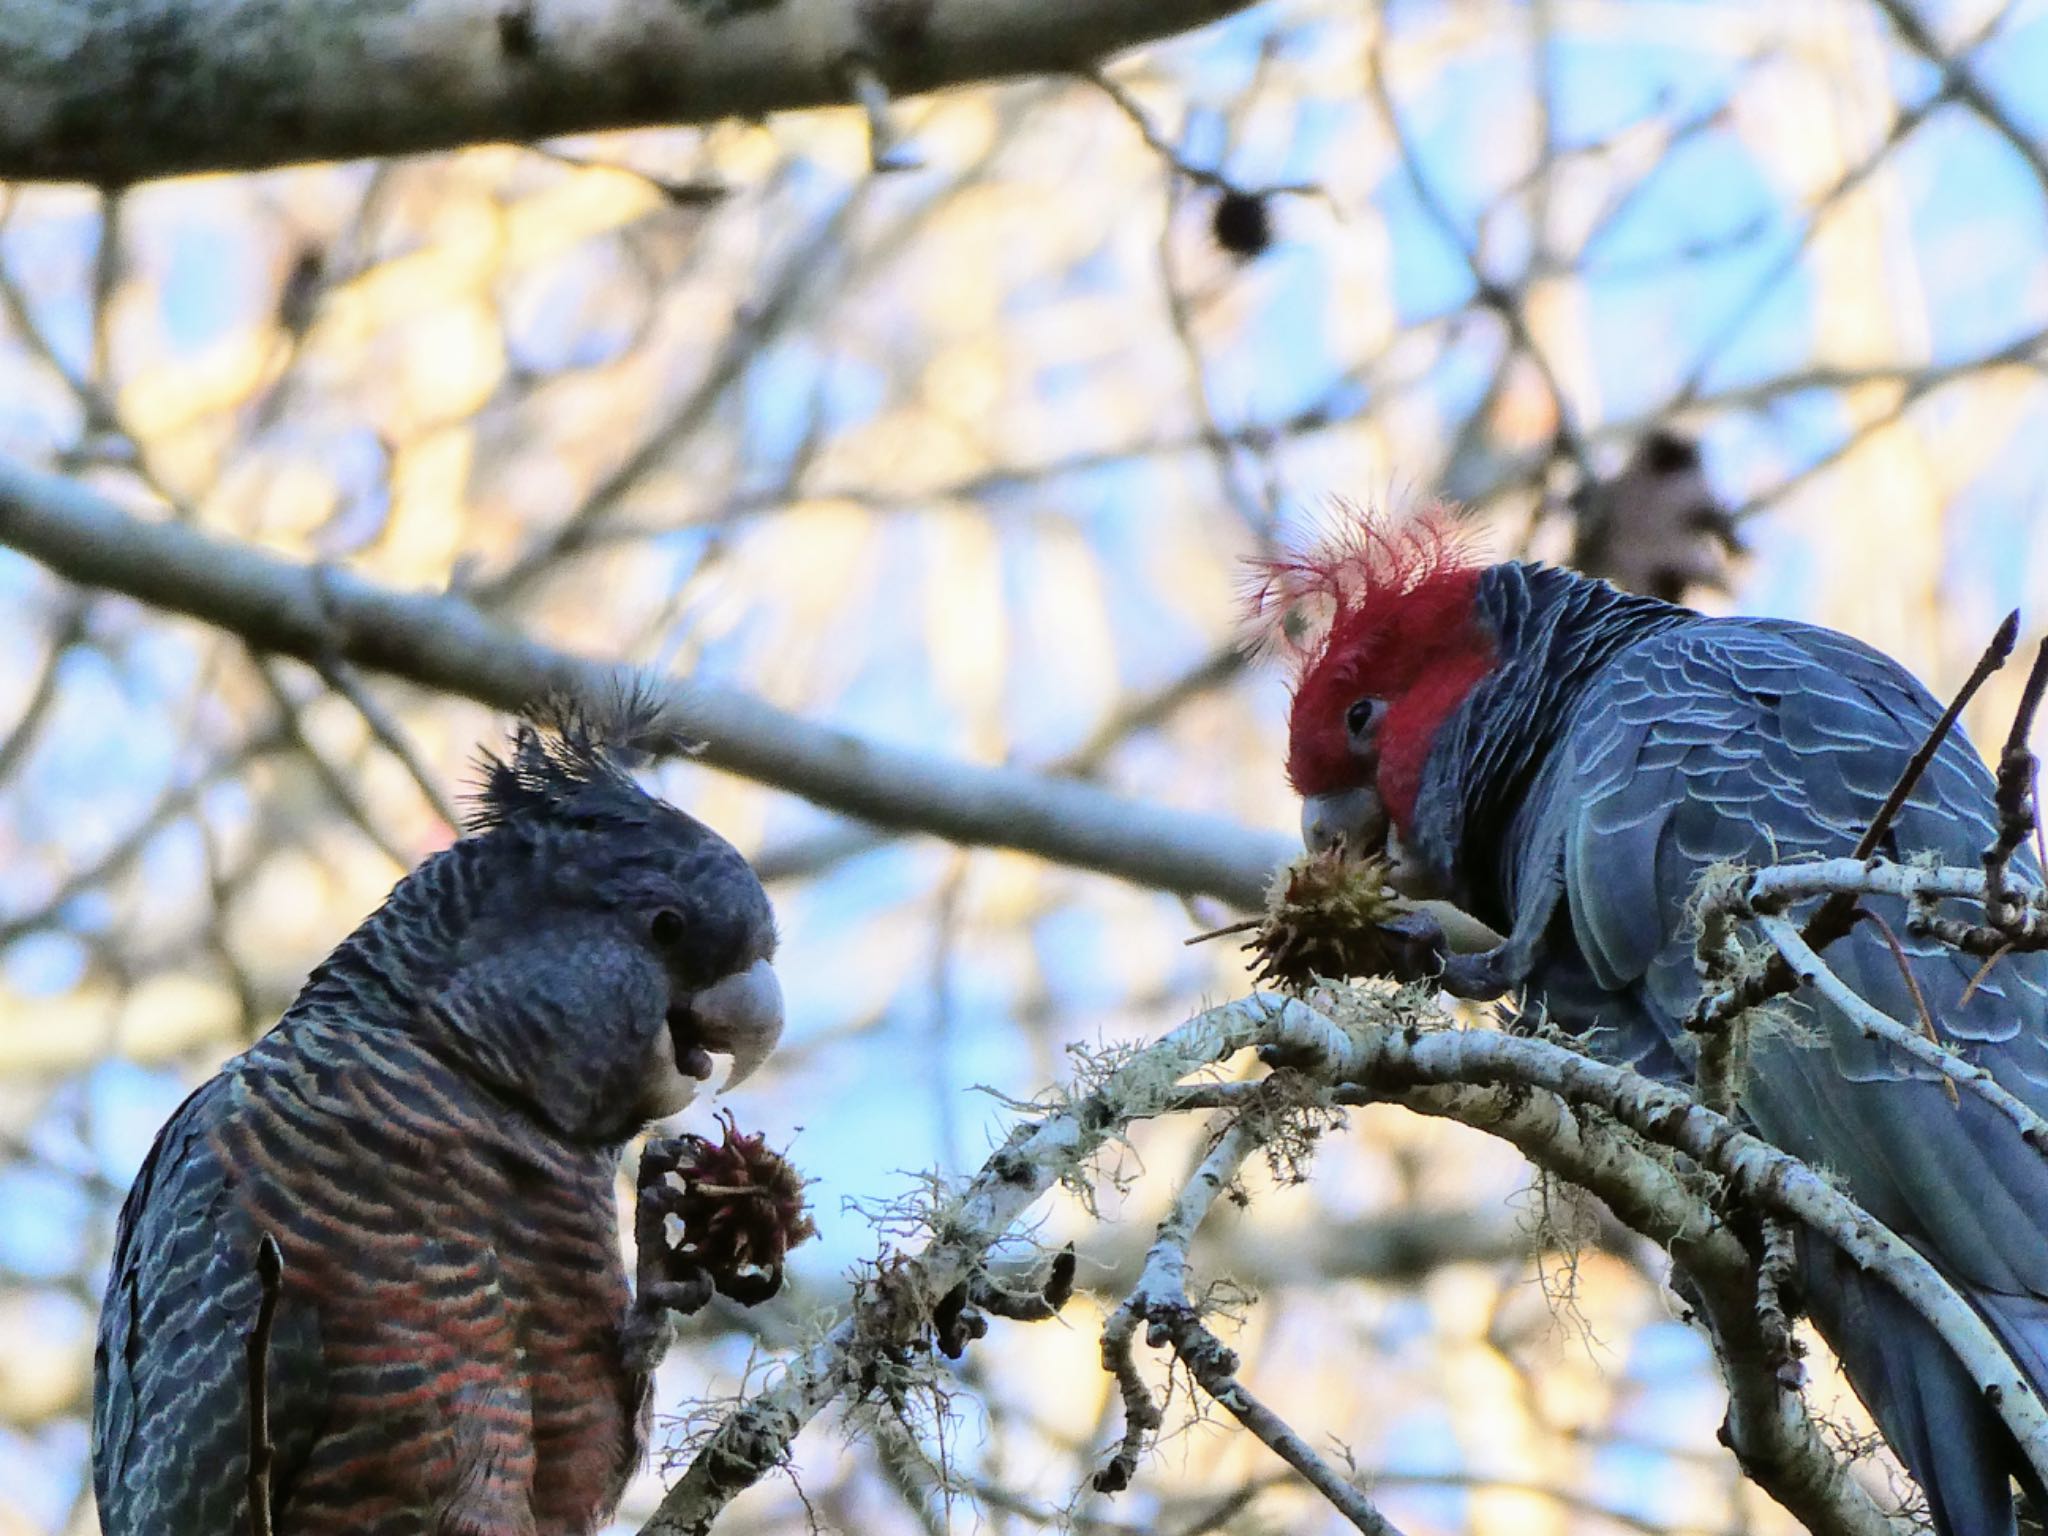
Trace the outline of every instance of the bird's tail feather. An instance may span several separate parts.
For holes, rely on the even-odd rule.
[[[1979,1292],[1971,1298],[2034,1388],[2036,1398],[2048,1403],[2048,1300],[2037,1296]],[[2023,1457],[2015,1456],[2014,1475],[2022,1486],[2036,1524],[2048,1526],[2048,1493]]]
[[[1864,1274],[1829,1245],[1812,1241],[1803,1245],[1810,1312],[1888,1440],[1926,1496],[1939,1536],[2013,1536],[2012,1480],[2025,1466],[2004,1426],[1929,1324],[1884,1281]],[[2048,1306],[2028,1298],[1989,1297],[1988,1302],[2024,1301],[2034,1312],[2003,1321],[1985,1306],[1987,1317],[2037,1386],[2048,1377]],[[2039,1511],[2039,1489],[2029,1489],[2029,1497]]]

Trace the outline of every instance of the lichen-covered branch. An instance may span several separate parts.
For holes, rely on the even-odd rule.
[[[643,125],[697,123],[916,92],[989,78],[1086,69],[1116,50],[1200,26],[1248,5],[1236,0],[884,0],[446,0],[152,0],[0,0],[0,179],[72,179],[113,187],[152,177],[406,153]]]
[[[2002,872],[1995,892],[1984,869],[1837,859],[1808,864],[1783,865],[1761,870],[1721,897],[1735,915],[1780,911],[1788,905],[1819,893],[1844,896],[1883,895],[1903,897],[1909,904],[1909,931],[1926,933],[1967,952],[1980,954],[2048,948],[2048,893],[2030,882],[2015,880]],[[1985,905],[1987,922],[1965,923],[1937,912],[1936,903],[1945,898],[1963,898]]]
[[[1137,1284],[1105,1325],[1102,1336],[1103,1365],[1115,1376],[1124,1397],[1129,1426],[1121,1449],[1095,1487],[1104,1492],[1126,1484],[1148,1428],[1157,1428],[1162,1416],[1143,1388],[1131,1357],[1138,1327],[1145,1326],[1148,1342],[1167,1345],[1201,1388],[1299,1474],[1355,1527],[1369,1536],[1401,1536],[1364,1493],[1313,1450],[1308,1441],[1238,1380],[1238,1357],[1203,1323],[1201,1310],[1188,1294],[1189,1249],[1204,1218],[1262,1141],[1259,1125],[1241,1116],[1225,1126],[1162,1220]]]
[[[1303,1004],[1256,996],[1206,1012],[1130,1058],[1097,1087],[1041,1118],[1020,1124],[968,1185],[933,1221],[934,1239],[907,1264],[892,1269],[887,1302],[857,1310],[789,1366],[777,1383],[731,1414],[696,1455],[640,1536],[692,1536],[705,1531],[729,1500],[784,1462],[797,1433],[836,1398],[861,1395],[868,1360],[900,1348],[928,1324],[939,1303],[973,1274],[986,1254],[1057,1181],[1078,1173],[1099,1149],[1129,1124],[1171,1108],[1173,1090],[1183,1076],[1264,1042],[1329,1051],[1336,1026]]]
[[[1848,986],[1802,938],[1796,925],[1784,918],[1761,913],[1756,920],[1758,927],[1795,971],[1802,985],[1810,986],[1867,1038],[1879,1040],[1937,1072],[1960,1090],[1978,1095],[2012,1123],[2029,1145],[2048,1153],[2048,1121],[1996,1081],[1991,1073],[1942,1046],[1938,1041],[1882,1013]]]
[[[1459,1030],[1412,1037],[1382,1031],[1360,1036],[1357,1056],[1337,1068],[1341,1079],[1373,1087],[1401,1085],[1512,1085],[1556,1093],[1571,1103],[1597,1108],[1652,1142],[1680,1151],[1722,1179],[1733,1196],[1772,1216],[1798,1223],[1872,1274],[1879,1275],[1935,1329],[2014,1435],[2036,1475],[2048,1478],[2048,1411],[1979,1316],[1921,1254],[1836,1190],[1805,1164],[1745,1131],[1682,1091],[1541,1040]]]
[[[1812,1531],[1837,1536],[1895,1536],[1891,1525],[1828,1446],[1779,1371],[1780,1335],[1764,1320],[1757,1262],[1702,1192],[1613,1119],[1578,1108],[1563,1095],[1513,1082],[1486,1085],[1445,1081],[1394,1093],[1359,1088],[1337,1093],[1336,1102],[1397,1102],[1417,1112],[1453,1119],[1509,1141],[1540,1168],[1596,1194],[1630,1227],[1664,1247],[1708,1324],[1729,1390],[1728,1442],[1748,1476]],[[1624,1071],[1634,1089],[1658,1086]]]
[[[1091,1157],[1136,1120],[1204,1105],[1232,1111],[1231,1129],[1175,1203],[1133,1296],[1185,1300],[1186,1243],[1210,1201],[1242,1158],[1341,1103],[1388,1102],[1459,1120],[1513,1142],[1535,1162],[1604,1198],[1624,1222],[1666,1247],[1713,1334],[1732,1392],[1728,1436],[1747,1473],[1813,1530],[1835,1536],[1890,1536],[1891,1525],[1830,1451],[1786,1381],[1783,1325],[1769,1316],[1769,1242],[1753,1254],[1724,1218],[1724,1202],[1802,1225],[1905,1293],[1988,1385],[2018,1380],[1973,1313],[1912,1251],[1794,1160],[1746,1135],[1676,1090],[1544,1041],[1448,1027],[1427,993],[1332,988],[1311,1005],[1257,996],[1204,1013],[1039,1118],[1021,1124],[963,1191],[932,1218],[933,1240],[916,1256],[887,1260],[854,1312],[767,1389],[734,1411],[700,1449],[644,1536],[703,1532],[730,1498],[787,1460],[796,1434],[835,1399],[859,1400],[873,1385],[877,1361],[901,1358],[903,1349],[1054,1183],[1084,1176]],[[1235,1367],[1192,1310],[1172,1315],[1138,1302],[1126,1333],[1145,1323],[1284,1457],[1301,1437],[1260,1405],[1232,1391]],[[1262,1081],[1185,1084],[1191,1074],[1255,1046],[1290,1065]],[[1125,1347],[1104,1349],[1143,1441],[1158,1419],[1131,1363]],[[2023,1388],[2007,1392],[2007,1421],[2030,1447],[2048,1446],[2048,1428]]]

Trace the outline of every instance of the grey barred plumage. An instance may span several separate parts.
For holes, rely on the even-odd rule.
[[[715,1049],[735,1055],[735,1076],[767,1052],[780,1025],[769,901],[742,857],[713,832],[639,788],[597,727],[571,719],[555,735],[522,726],[507,759],[487,759],[482,802],[466,836],[419,867],[317,968],[280,1024],[187,1099],[160,1135],[122,1210],[96,1359],[93,1473],[108,1536],[210,1536],[246,1529],[247,1383],[242,1344],[257,1309],[256,1241],[273,1233],[286,1260],[268,1373],[277,1534],[572,1536],[607,1518],[642,1451],[650,1349],[661,1328],[635,1312],[621,1265],[614,1188],[621,1146],[650,1119],[678,1108]]]

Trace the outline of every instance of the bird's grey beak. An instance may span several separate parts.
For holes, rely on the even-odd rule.
[[[1305,798],[1302,806],[1301,823],[1304,846],[1312,853],[1321,854],[1340,845],[1357,858],[1380,853],[1386,847],[1388,828],[1386,813],[1376,790],[1369,785]]]
[[[695,995],[690,1002],[697,1044],[702,1050],[730,1055],[733,1067],[722,1091],[729,1090],[753,1074],[772,1054],[784,1025],[783,1001],[779,982],[770,963],[764,958]]]

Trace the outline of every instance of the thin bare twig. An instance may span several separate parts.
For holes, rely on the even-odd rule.
[[[65,602],[53,624],[44,660],[15,723],[0,741],[0,783],[9,777],[37,740],[38,733],[57,697],[59,673],[72,647],[84,636],[90,603],[83,595],[74,595]]]
[[[2037,763],[2028,741],[2048,683],[2048,638],[2039,645],[1997,765],[1995,802],[1999,815],[1999,830],[1983,858],[1986,881],[1985,905],[1987,922],[1995,927],[2018,916],[2018,904],[2010,901],[2005,890],[2008,862],[2028,838],[2040,832],[2036,797]]]
[[[399,722],[366,687],[346,663],[324,657],[311,663],[324,682],[354,707],[374,737],[407,772],[423,796],[445,825],[454,830],[464,825],[458,809],[426,765]]]
[[[1150,114],[1131,92],[1099,68],[1081,72],[1080,78],[1102,91],[1138,131],[1148,148],[1170,165],[1176,174],[1191,182],[1213,190],[1261,200],[1277,196],[1313,196],[1327,198],[1327,191],[1316,182],[1296,182],[1249,185],[1240,183],[1218,168],[1204,166],[1190,161],[1155,125]]]

